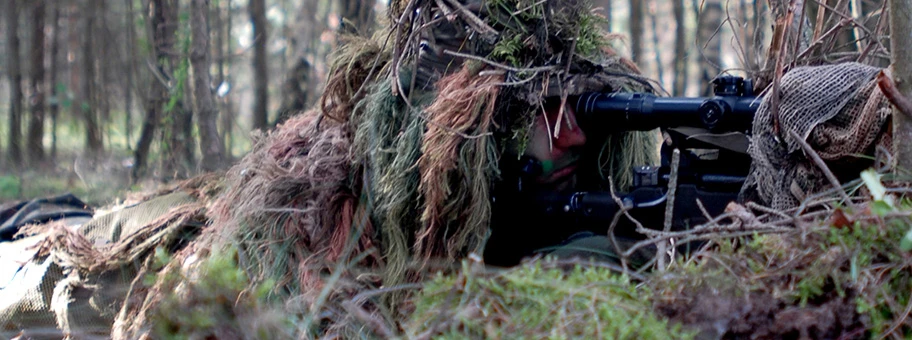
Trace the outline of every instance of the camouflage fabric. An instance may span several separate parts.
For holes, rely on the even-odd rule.
[[[178,192],[152,199],[134,206],[94,218],[84,225],[67,225],[86,221],[75,219],[54,221],[47,225],[45,232],[8,242],[0,243],[0,338],[10,338],[20,335],[26,338],[60,338],[63,334],[79,338],[95,336],[107,336],[126,295],[143,261],[128,262],[115,267],[94,271],[80,269],[69,260],[53,253],[46,253],[41,250],[51,242],[54,228],[67,228],[81,235],[98,247],[116,243],[126,237],[154,225],[154,222],[173,209],[195,203],[195,198],[184,192]],[[46,213],[54,213],[53,209],[44,209]]]

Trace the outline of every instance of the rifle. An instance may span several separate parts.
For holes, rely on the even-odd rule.
[[[583,220],[607,226],[623,207],[645,226],[655,228],[663,225],[668,193],[671,154],[675,148],[681,151],[673,213],[673,230],[680,230],[707,222],[697,203],[698,199],[712,217],[722,213],[729,202],[736,200],[749,170],[750,160],[747,150],[753,117],[761,102],[753,94],[752,82],[739,77],[723,76],[713,80],[714,97],[658,97],[649,93],[586,93],[576,99],[576,114],[580,125],[590,133],[604,133],[620,131],[647,131],[660,128],[668,141],[662,148],[662,164],[658,166],[643,165],[634,168],[634,183],[631,191],[613,196],[607,192],[538,193],[534,200],[538,210],[562,218]]]

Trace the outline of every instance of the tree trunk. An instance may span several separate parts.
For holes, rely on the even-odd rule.
[[[675,48],[674,71],[673,94],[676,96],[682,96],[686,94],[687,76],[687,57],[686,53],[687,49],[686,34],[686,25],[684,0],[673,0],[673,9],[676,26],[675,33]]]
[[[200,138],[201,168],[206,171],[213,171],[218,169],[222,166],[224,150],[217,130],[218,112],[216,108],[211,89],[211,82],[209,70],[210,61],[208,18],[209,0],[193,0],[191,6],[191,21],[192,43],[190,56],[193,79],[193,94],[194,110],[197,114],[197,121]]]
[[[629,21],[630,33],[631,58],[634,63],[638,65],[642,64],[642,46],[644,41],[643,36],[644,27],[643,26],[643,20],[644,16],[643,3],[646,0],[630,0],[630,17]]]
[[[189,58],[180,57],[180,61],[175,61],[175,65],[179,64],[183,71],[184,79],[183,93],[175,109],[172,114],[175,118],[173,128],[175,139],[169,143],[176,146],[172,151],[173,155],[172,159],[180,161],[177,163],[173,164],[174,167],[172,172],[176,174],[176,178],[188,178],[196,169],[195,162],[196,139],[193,134],[194,127],[193,122],[194,108],[192,86],[191,69]],[[186,45],[183,49],[181,55],[189,55],[191,46],[189,41],[186,41]]]
[[[44,161],[45,155],[42,143],[44,135],[45,115],[45,67],[44,63],[45,55],[44,49],[46,37],[44,32],[45,20],[45,0],[32,0],[32,40],[30,57],[31,69],[30,74],[30,101],[31,116],[26,143],[30,165],[37,165]]]
[[[94,60],[95,64],[95,82],[94,101],[97,108],[95,116],[98,120],[98,126],[99,136],[103,146],[106,140],[110,146],[111,125],[111,96],[112,91],[108,90],[113,82],[110,75],[116,64],[109,64],[113,59],[110,54],[110,43],[92,43],[98,54]],[[115,41],[109,29],[109,24],[107,20],[107,4],[106,0],[94,0],[95,4],[95,9],[96,23],[93,29],[94,33],[93,40],[96,42],[111,42]]]
[[[8,146],[8,157],[14,167],[20,167],[22,160],[22,151],[21,147],[22,137],[21,125],[22,111],[22,97],[23,97],[21,85],[22,80],[20,54],[20,49],[18,31],[18,13],[17,0],[7,0],[5,9],[7,14],[6,18],[8,27],[7,31],[8,51],[6,54],[8,58],[10,85],[10,104]]]
[[[707,0],[704,3],[698,22],[698,48],[702,48],[702,57],[700,61],[700,79],[702,88],[701,95],[706,96],[712,95],[712,88],[710,84],[720,70],[721,62],[721,53],[722,41],[721,37],[714,35],[718,28],[722,23],[723,12],[721,0]]]
[[[659,5],[657,1],[653,0],[651,3],[649,14],[653,44],[653,51],[655,58],[657,76],[660,83],[664,83],[664,69],[662,60],[657,21],[657,13],[659,10]]]
[[[892,64],[893,77],[900,94],[906,98],[912,98],[912,44],[908,44],[912,39],[912,0],[890,0],[890,21]],[[912,143],[908,142],[912,139],[912,120],[909,116],[912,112],[900,113],[897,108],[896,113],[892,115],[894,152],[897,170],[907,175],[912,168]]]
[[[229,90],[220,100],[222,106],[220,123],[222,134],[221,138],[224,144],[225,155],[227,159],[231,159],[231,147],[233,144],[233,133],[235,125],[235,114],[234,107],[230,93],[231,82],[227,80],[225,68],[226,56],[219,59],[219,72],[220,82],[227,82],[229,85]],[[225,0],[226,11],[224,19],[224,29],[222,41],[224,49],[220,54],[224,56],[230,55],[232,48],[232,43],[231,34],[233,23],[231,0]]]
[[[189,90],[189,63],[182,56],[189,52],[189,41],[176,29],[181,25],[180,16],[180,0],[166,0],[162,2],[164,26],[166,31],[162,42],[161,49],[157,51],[167,64],[163,71],[164,76],[171,82],[170,90],[165,95],[166,107],[163,114],[161,153],[161,180],[167,181],[189,177],[192,164],[192,110],[189,106],[191,94]]]
[[[154,73],[150,80],[145,116],[143,122],[140,137],[134,153],[133,181],[137,181],[144,176],[148,155],[166,103],[169,97],[169,92],[166,81],[165,75],[171,74],[169,51],[173,51],[173,40],[175,32],[176,23],[168,21],[166,13],[170,10],[170,6],[174,5],[174,0],[152,0],[147,3],[152,37],[152,53],[157,63]]]
[[[124,99],[124,128],[127,148],[130,149],[133,129],[132,113],[134,82],[135,58],[133,58],[136,49],[135,38],[135,17],[133,0],[126,0],[127,5],[126,10],[127,14],[125,24],[127,31],[126,43],[124,57],[124,62],[121,69],[125,71]]]
[[[50,156],[52,162],[56,162],[57,156],[57,133],[59,110],[62,101],[63,101],[57,87],[59,67],[58,59],[60,39],[60,4],[54,4],[53,19],[52,41],[50,45],[51,49],[50,56],[50,78],[49,82],[50,88],[50,99],[49,111],[51,122],[51,149]]]
[[[83,101],[81,109],[86,126],[86,147],[90,155],[97,156],[101,154],[103,150],[103,145],[98,117],[97,88],[95,82],[96,77],[94,47],[93,41],[95,40],[95,21],[97,4],[96,0],[89,2],[83,12],[85,17],[83,42],[83,78],[82,91]]]
[[[253,23],[254,49],[253,67],[254,71],[254,93],[253,128],[264,130],[268,128],[268,76],[266,47],[268,42],[267,23],[265,12],[265,0],[250,0],[248,6],[248,11]]]
[[[610,0],[605,0],[603,5],[605,13],[606,21],[606,25],[609,32],[613,31],[612,25],[613,27],[613,12],[612,1]]]

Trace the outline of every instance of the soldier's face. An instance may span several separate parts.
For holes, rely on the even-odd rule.
[[[558,123],[560,112],[560,100],[548,100],[544,106],[544,114],[537,115],[529,142],[524,154],[541,162],[543,173],[535,179],[540,184],[555,190],[563,190],[571,187],[575,184],[576,170],[581,148],[586,142],[586,136],[577,123],[575,113],[571,105],[564,105],[563,115]]]

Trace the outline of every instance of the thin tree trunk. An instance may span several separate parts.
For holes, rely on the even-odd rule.
[[[603,6],[604,6],[606,21],[606,25],[610,33],[613,29],[612,27],[613,25],[613,10],[612,1],[610,0],[605,0]]]
[[[94,101],[97,108],[96,118],[98,119],[99,130],[99,135],[103,146],[106,141],[110,148],[111,145],[110,138],[112,134],[111,113],[111,97],[109,89],[112,83],[110,75],[113,68],[106,63],[114,59],[110,56],[110,44],[102,43],[94,43],[93,45],[98,55],[93,61],[95,64],[95,84]],[[106,0],[94,0],[96,5],[95,13],[97,22],[94,28],[94,35],[93,40],[104,42],[114,41],[114,38],[110,32],[107,17],[107,4]]]
[[[643,5],[644,0],[630,0],[630,17],[629,21],[630,33],[631,58],[634,63],[638,65],[642,64],[642,46],[644,41],[643,36],[644,27],[643,26],[643,20],[644,16]]]
[[[721,37],[714,35],[722,22],[723,13],[721,0],[705,0],[700,16],[698,32],[699,36],[698,43],[702,52],[702,56],[700,64],[701,75],[700,80],[703,87],[702,96],[709,96],[713,93],[710,84],[720,70],[722,41]]]
[[[221,123],[222,139],[225,144],[226,156],[230,158],[233,141],[233,135],[235,124],[235,114],[229,87],[229,93],[222,98],[222,103],[223,107]],[[225,61],[232,51],[232,44],[231,33],[233,26],[233,22],[231,0],[226,0],[225,28],[223,41],[224,45],[224,51],[220,53],[223,57],[219,59],[219,68],[220,78],[222,82],[226,82]],[[229,63],[228,68],[232,67]]]
[[[755,59],[755,52],[752,44],[754,32],[756,28],[750,24],[752,21],[751,14],[747,5],[747,0],[738,0],[740,21],[745,23],[740,31],[735,33],[741,37],[741,48],[743,48],[744,67],[750,76],[756,70],[757,66]]]
[[[686,92],[688,66],[687,68],[686,41],[686,26],[684,0],[673,0],[673,9],[676,26],[675,33],[675,50],[674,71],[673,94],[676,96],[683,96]]]
[[[126,61],[122,67],[126,74],[124,93],[124,117],[125,115],[124,128],[127,148],[130,149],[131,145],[133,126],[132,116],[133,102],[135,60],[133,58],[136,47],[134,3],[133,0],[126,0],[127,10],[126,20],[127,36],[124,57]]]
[[[178,147],[175,159],[180,159],[181,161],[177,168],[180,172],[180,178],[185,178],[190,176],[195,169],[195,152],[197,145],[193,132],[194,128],[193,117],[195,113],[193,100],[192,81],[190,70],[189,59],[185,61],[181,59],[180,63],[186,62],[189,64],[180,66],[186,68],[184,83],[186,85],[183,87],[184,93],[179,103],[182,109],[174,113],[180,118],[177,125],[175,127],[178,132],[175,142]],[[181,55],[186,55],[190,53],[191,46],[188,44]]]
[[[21,124],[23,95],[21,85],[22,80],[20,56],[20,49],[18,31],[18,11],[17,0],[6,0],[6,10],[8,50],[7,54],[8,58],[10,85],[11,92],[10,97],[9,129],[8,142],[8,156],[14,167],[20,167],[22,160],[22,151],[21,147],[22,137]]]
[[[890,0],[890,21],[892,64],[893,77],[900,94],[906,98],[912,98],[912,44],[908,43],[912,40],[912,0]],[[907,174],[912,168],[912,143],[908,142],[912,139],[912,120],[909,116],[912,112],[899,113],[897,109],[897,114],[893,114],[893,134],[894,152],[897,170]]]
[[[86,126],[86,147],[89,153],[93,156],[97,156],[101,154],[103,150],[103,145],[97,112],[98,108],[97,96],[97,90],[95,82],[96,74],[94,49],[93,42],[95,38],[95,31],[96,1],[90,1],[84,12],[85,16],[83,43],[83,94],[83,105],[81,107]]]
[[[254,93],[253,128],[265,130],[268,126],[268,76],[266,46],[268,40],[267,23],[265,13],[265,0],[250,0],[248,6],[248,12],[253,23],[254,49],[253,65],[254,73]]]
[[[168,89],[163,75],[170,74],[170,65],[168,52],[172,50],[175,25],[166,20],[167,7],[172,0],[149,0],[148,5],[149,20],[151,28],[152,53],[157,63],[154,73],[150,80],[145,116],[143,122],[140,137],[134,153],[133,181],[137,181],[144,175],[150,148],[161,118],[163,109],[168,99]]]
[[[192,137],[190,133],[192,126],[192,110],[189,106],[191,94],[188,83],[189,79],[189,66],[182,56],[189,52],[189,45],[186,37],[178,34],[177,28],[181,25],[180,16],[180,0],[164,0],[163,5],[164,26],[167,31],[163,37],[163,44],[158,52],[163,54],[159,58],[166,58],[168,64],[163,72],[170,80],[172,87],[170,93],[166,93],[164,98],[168,104],[163,116],[161,154],[160,160],[162,180],[182,179],[188,177],[193,163],[192,158]]]
[[[218,112],[216,108],[211,89],[211,80],[209,72],[210,60],[208,16],[209,0],[193,0],[191,4],[191,25],[192,43],[190,56],[193,76],[193,88],[194,110],[197,114],[197,123],[200,136],[201,168],[206,171],[213,171],[218,169],[222,166],[224,150],[217,130]]]
[[[46,91],[45,74],[45,64],[44,66],[46,36],[44,32],[45,26],[45,16],[46,4],[44,0],[32,0],[32,40],[30,58],[31,67],[30,84],[30,97],[31,115],[26,142],[30,165],[37,165],[45,160],[45,153],[42,143],[44,135],[45,117],[45,95]]]
[[[59,68],[58,59],[60,39],[60,4],[54,4],[53,24],[50,61],[50,95],[51,101],[49,107],[51,122],[51,148],[50,157],[52,162],[56,162],[57,156],[57,132],[59,112],[60,105],[63,100],[57,86]]]
[[[658,79],[661,84],[664,80],[664,69],[661,54],[660,44],[658,30],[657,17],[658,7],[659,5],[657,1],[653,0],[651,6],[649,13],[650,20],[652,33],[653,47],[653,51],[655,56],[656,68]]]

